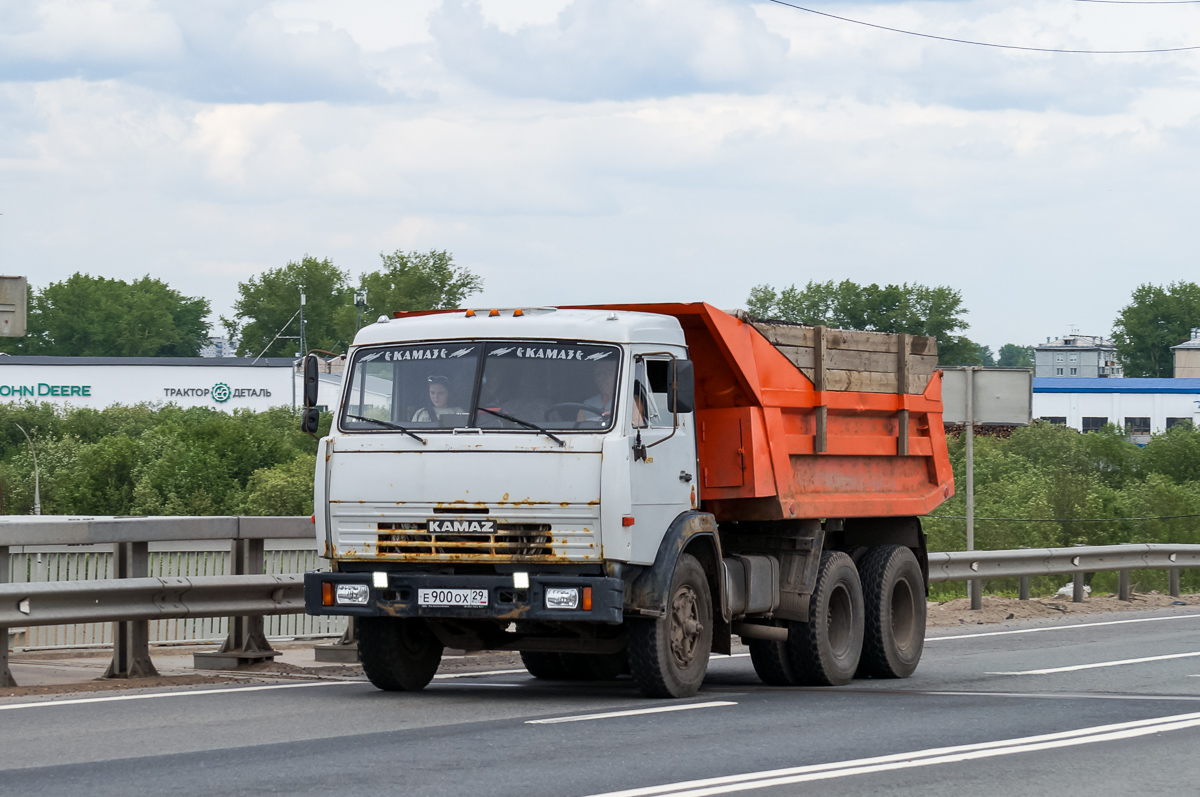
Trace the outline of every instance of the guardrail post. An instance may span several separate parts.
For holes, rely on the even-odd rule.
[[[113,658],[104,676],[108,678],[127,678],[150,677],[158,675],[149,655],[149,620],[133,620],[113,622]],[[114,543],[113,562],[113,578],[144,578],[149,576],[149,555],[147,542]]]
[[[1085,587],[1084,573],[1080,572],[1073,573],[1073,602],[1078,603],[1084,602],[1085,598],[1084,585]]]
[[[273,660],[280,653],[271,647],[265,636],[265,621],[263,616],[236,616],[229,618],[229,633],[221,648],[215,652],[194,653],[193,666],[197,669],[229,670],[266,660]],[[231,575],[262,575],[265,570],[265,544],[263,539],[238,539],[233,541],[231,549]]]
[[[1029,576],[1021,576],[1019,579],[1019,600],[1026,601],[1030,600],[1031,580]]]
[[[1126,569],[1118,571],[1118,599],[1124,601],[1132,601],[1130,571]]]
[[[358,645],[354,618],[350,617],[348,621],[345,631],[336,643],[327,644],[314,646],[314,661],[324,662],[357,663],[359,659]]]
[[[16,682],[11,673],[9,666],[9,628],[0,625],[0,687],[17,686]],[[7,583],[10,577],[9,569],[10,567],[9,550],[8,546],[0,546],[0,584]]]
[[[1168,568],[1169,586],[1169,594],[1176,598],[1180,596],[1180,568]]]

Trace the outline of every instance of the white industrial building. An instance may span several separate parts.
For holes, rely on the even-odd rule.
[[[245,409],[260,411],[279,406],[295,407],[302,401],[302,375],[292,358],[163,358],[0,356],[0,402],[46,402],[59,406],[103,408],[113,405],[174,404],[183,407],[203,406],[226,411]],[[335,406],[341,385],[340,361],[336,360],[322,370],[318,404]]]
[[[1200,378],[1076,378],[1035,377],[1033,381],[1033,417],[1054,423],[1066,425],[1083,432],[1098,430],[1107,424],[1112,423],[1125,430],[1136,443],[1145,444],[1150,437],[1184,421],[1200,426]]]

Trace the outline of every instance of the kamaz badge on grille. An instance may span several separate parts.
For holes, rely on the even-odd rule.
[[[490,534],[495,532],[495,520],[429,520],[427,524],[428,533],[477,533]]]

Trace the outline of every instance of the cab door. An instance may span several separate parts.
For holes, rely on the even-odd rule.
[[[661,348],[640,347],[634,350],[631,374],[624,400],[629,411],[622,413],[630,448],[629,468],[631,501],[633,518],[631,562],[653,563],[664,534],[675,517],[694,506],[696,481],[696,455],[693,413],[672,413],[668,407],[672,356]],[[674,356],[683,359],[687,354],[680,349]]]

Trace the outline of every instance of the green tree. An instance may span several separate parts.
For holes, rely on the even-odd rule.
[[[944,365],[984,365],[981,346],[956,333],[970,327],[963,317],[967,312],[962,303],[961,293],[946,286],[931,287],[918,284],[859,285],[849,280],[831,282],[809,281],[802,290],[792,285],[780,291],[766,284],[753,287],[747,301],[747,311],[760,318],[771,318],[809,325],[823,325],[837,328],[932,336],[938,338],[939,362]]]
[[[1192,328],[1200,326],[1200,285],[1190,282],[1178,281],[1163,287],[1146,284],[1140,285],[1134,290],[1130,304],[1122,308],[1114,325],[1114,340],[1126,377],[1171,377],[1173,373],[1173,360],[1170,348],[1188,339]]]
[[[316,463],[316,456],[304,454],[291,461],[255,471],[249,479],[241,512],[247,515],[308,515],[313,513],[314,487],[314,478]]]
[[[238,284],[239,298],[235,301],[233,318],[220,318],[229,338],[239,340],[238,354],[242,356],[291,356],[300,350],[300,299],[302,288],[307,299],[304,309],[305,341],[308,348],[338,352],[345,349],[351,341],[355,314],[347,274],[339,269],[327,258],[322,260],[306,255],[299,262],[291,261],[281,268],[267,270],[257,277]]]
[[[1154,435],[1142,451],[1143,466],[1147,472],[1161,474],[1180,484],[1187,482],[1200,482],[1200,432],[1190,423],[1182,423],[1173,427],[1162,434]]]
[[[23,338],[0,338],[0,351],[15,354],[62,356],[198,356],[200,348],[207,342],[209,327],[205,320],[211,306],[205,298],[184,296],[161,281],[147,276],[132,282],[77,273],[62,282],[52,282],[42,289],[30,292],[27,336]]]
[[[1001,367],[1018,368],[1034,367],[1033,346],[1021,346],[1009,343],[1004,345],[999,349],[997,366]]]
[[[460,306],[465,297],[482,290],[483,280],[465,267],[456,266],[451,255],[447,251],[409,252],[398,250],[390,254],[381,253],[382,269],[361,276],[360,289],[366,293],[367,305],[363,320],[372,320],[380,315],[390,316],[397,311],[406,311],[453,308]]]

